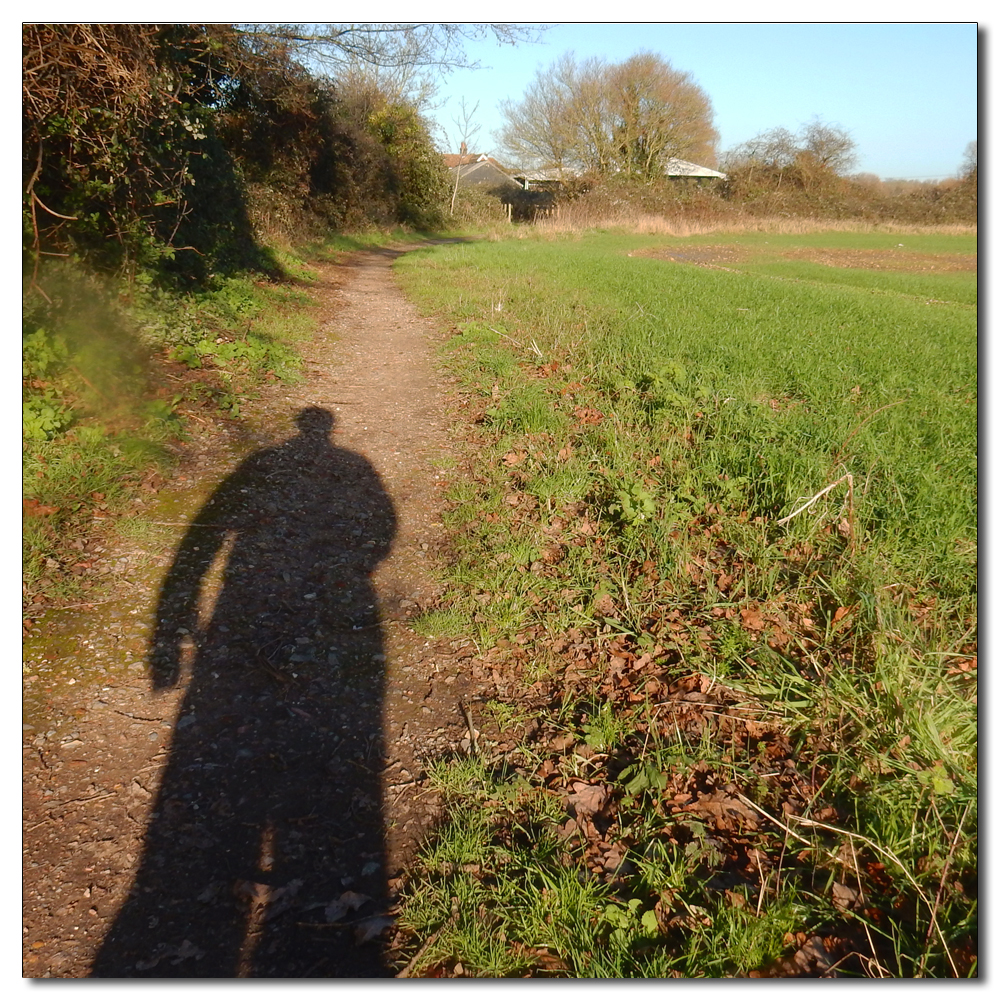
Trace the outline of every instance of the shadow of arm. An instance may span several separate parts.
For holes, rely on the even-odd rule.
[[[149,663],[154,691],[176,686],[180,673],[182,653],[185,642],[195,639],[198,631],[198,603],[203,580],[225,537],[225,532],[218,526],[202,522],[203,511],[198,518],[198,522],[189,528],[177,550],[173,562],[162,583],[150,647]]]

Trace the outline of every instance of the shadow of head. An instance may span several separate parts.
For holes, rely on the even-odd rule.
[[[335,423],[335,417],[330,411],[324,408],[315,406],[310,406],[302,409],[295,417],[295,422],[300,434],[307,437],[318,438],[327,438],[332,433]]]

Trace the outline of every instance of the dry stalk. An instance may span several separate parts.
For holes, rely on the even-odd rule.
[[[932,931],[937,925],[937,915],[951,862],[958,844],[962,829],[970,807],[971,802],[966,805],[952,841],[941,875],[938,889],[931,914],[930,923],[925,941],[925,946],[929,942]],[[925,968],[926,956],[921,961],[921,972]],[[938,820],[944,825],[938,814]],[[937,810],[935,806],[935,814]]]
[[[807,502],[787,516],[777,521],[777,525],[784,525],[811,506],[823,496],[844,481],[848,484],[847,493],[849,534],[852,555],[855,547],[855,537],[853,491],[853,476],[850,472],[846,474],[827,486],[812,497]]]
[[[960,978],[958,971],[941,929],[936,920],[936,909],[907,868],[894,852],[878,844],[864,835],[818,821],[791,815],[789,819],[805,827],[825,830],[864,843],[878,853],[892,861],[902,873],[932,914],[931,925],[928,932],[935,930],[956,978]],[[837,854],[825,848],[819,847],[764,810],[738,791],[735,797],[801,843],[812,849],[821,851],[838,864],[843,863]]]

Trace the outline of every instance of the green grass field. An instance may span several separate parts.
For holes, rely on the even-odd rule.
[[[530,711],[593,750],[596,719],[608,730],[597,755],[558,756],[559,779],[607,789],[609,829],[559,840],[567,816],[543,795],[538,740],[521,751],[535,762],[484,774],[453,798],[457,823],[428,858],[421,902],[410,909],[416,938],[447,926],[423,959],[481,975],[682,976],[762,974],[802,955],[800,935],[820,934],[844,975],[974,975],[976,922],[977,281],[975,236],[828,233],[667,238],[605,232],[441,246],[409,254],[396,265],[407,291],[453,333],[442,359],[462,379],[476,447],[452,486],[449,522],[457,537],[449,600],[424,626],[472,636],[482,649],[510,648],[523,692],[547,690],[548,708]],[[439,858],[470,809],[479,816],[479,859],[504,855],[504,877],[463,874]],[[448,916],[448,900],[465,892],[490,912],[509,944],[487,958]],[[694,834],[670,793],[704,796],[724,786],[744,823],[705,822]],[[575,930],[545,944],[537,908],[567,894],[566,871],[580,875]],[[679,686],[710,693],[714,711],[683,720],[661,699]],[[590,863],[605,847],[626,860],[611,873]],[[552,850],[514,851],[526,830]],[[806,775],[793,792],[781,766]],[[746,863],[748,844],[772,860]]]

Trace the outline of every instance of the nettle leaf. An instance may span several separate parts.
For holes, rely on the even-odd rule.
[[[933,793],[939,795],[949,795],[954,793],[955,789],[954,783],[948,776],[942,765],[938,764],[930,768],[917,772],[918,781],[926,787],[930,787]]]
[[[693,402],[692,398],[671,390],[663,393],[661,397],[662,404],[666,406],[671,406],[683,410],[689,408]]]
[[[665,788],[667,783],[667,776],[649,763],[639,768],[632,779],[626,783],[625,788],[630,795],[636,795],[644,791],[654,789],[661,790]]]
[[[629,927],[632,921],[632,916],[630,912],[622,907],[613,903],[606,906],[603,913],[603,919],[615,929],[622,930]]]
[[[665,788],[667,778],[653,766],[649,764],[641,764],[637,763],[626,766],[620,773],[619,780],[629,795],[635,796],[651,788]]]
[[[630,524],[651,518],[656,512],[657,506],[653,494],[640,483],[632,483],[625,488],[617,491],[616,496],[617,502],[608,506],[609,513],[623,521]]]
[[[687,382],[689,376],[686,368],[680,362],[674,361],[670,361],[663,365],[658,373],[660,378],[664,382],[673,382],[678,384],[682,384]]]
[[[189,345],[182,345],[172,348],[169,353],[172,359],[183,364],[192,369],[200,369],[202,365],[201,357],[196,349]]]

